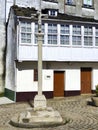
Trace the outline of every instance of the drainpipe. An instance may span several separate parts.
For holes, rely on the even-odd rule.
[[[16,5],[16,0],[13,0],[13,5]]]

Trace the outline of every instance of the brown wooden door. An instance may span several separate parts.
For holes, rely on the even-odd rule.
[[[63,97],[64,95],[64,72],[62,71],[55,71],[54,74],[54,97]]]
[[[81,68],[81,94],[86,94],[91,93],[91,73],[92,69],[90,68]]]

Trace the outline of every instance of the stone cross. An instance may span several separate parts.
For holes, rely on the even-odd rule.
[[[38,95],[35,96],[34,101],[34,109],[36,110],[41,109],[45,109],[46,107],[46,99],[44,95],[42,93],[42,36],[43,36],[41,27],[42,25],[42,21],[41,16],[42,18],[41,7],[41,0],[40,1],[40,8],[38,12]]]

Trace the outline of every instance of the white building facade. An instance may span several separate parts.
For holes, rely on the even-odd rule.
[[[42,19],[42,23],[43,41],[43,71],[42,82],[43,92],[47,98],[59,97],[70,96],[74,96],[82,94],[89,94],[93,93],[95,89],[95,85],[98,84],[98,57],[97,59],[98,51],[98,21],[93,18],[85,18],[69,15],[58,13],[58,9],[52,10],[54,9],[46,9],[41,12],[49,14],[48,18]],[[7,45],[6,69],[6,85],[5,92],[6,96],[15,101],[32,100],[37,92],[38,88],[37,83],[38,83],[37,66],[38,56],[37,33],[38,29],[37,18],[32,17],[32,14],[36,14],[36,10],[29,8],[24,8],[13,6],[11,9],[8,22],[7,31],[8,40]]]

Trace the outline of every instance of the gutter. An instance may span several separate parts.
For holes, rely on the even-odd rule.
[[[55,22],[61,22],[65,23],[63,22],[72,23],[86,24],[98,25],[98,22],[89,22],[89,20],[87,21],[79,21],[75,20],[77,21],[71,20],[65,20],[59,19],[55,19],[47,18],[49,19],[43,18],[41,19],[44,21],[48,21],[52,22],[50,21]],[[38,22],[38,19],[33,16],[29,17],[21,16],[17,16],[18,19],[22,18],[23,19],[33,20],[37,20]]]

